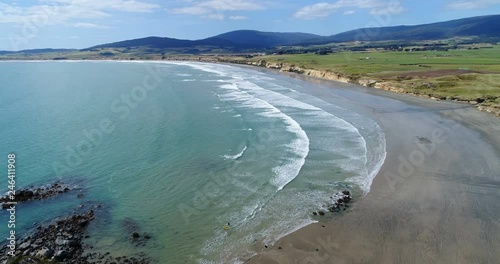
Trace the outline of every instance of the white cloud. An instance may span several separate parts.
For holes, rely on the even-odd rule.
[[[38,4],[26,7],[20,7],[14,4],[11,5],[0,2],[0,23],[12,23],[23,24],[29,22],[36,24],[46,24],[50,25],[57,24],[76,25],[71,21],[80,20],[76,24],[81,23],[81,19],[93,19],[107,17],[111,16],[111,12],[152,12],[160,7],[155,4],[151,4],[143,1],[129,0],[38,0]]]
[[[456,10],[471,9],[477,9],[486,8],[493,5],[498,4],[500,4],[500,0],[460,0],[455,2],[448,5],[447,7],[450,9]]]
[[[173,12],[176,14],[181,14],[198,15],[203,15],[211,12],[212,11],[208,9],[200,6],[189,6],[191,7],[186,7],[175,9]]]
[[[217,19],[224,18],[224,13],[228,12],[237,11],[253,11],[265,9],[264,5],[251,0],[205,0],[199,1],[186,1],[187,6],[176,8],[171,11],[172,13],[177,14],[195,15],[200,16],[204,18],[215,18]],[[242,16],[230,16],[229,19],[242,19]]]
[[[375,16],[378,15],[382,15],[399,14],[406,10],[400,5],[396,4],[397,5],[389,5],[382,8],[375,8],[371,10],[370,9],[370,14]]]
[[[230,16],[229,19],[234,20],[245,20],[249,18],[245,16],[244,16]]]
[[[76,23],[72,24],[73,27],[84,28],[95,28],[102,29],[109,28],[105,26],[101,26],[93,23]]]
[[[205,16],[202,17],[208,19],[220,20],[224,20],[225,16],[222,14],[209,14]]]
[[[338,8],[335,4],[323,3],[318,3],[316,4],[304,7],[300,9],[296,12],[294,16],[295,18],[306,19],[314,19],[326,17],[333,13]]]
[[[298,10],[294,15],[295,18],[304,19],[315,19],[327,17],[339,10],[345,8],[351,8],[351,9],[344,12],[344,15],[350,15],[356,12],[352,8],[365,9],[369,10],[371,14],[383,14],[389,13],[396,14],[400,13],[405,10],[401,5],[399,1],[370,0],[337,0],[339,1],[328,3],[324,2],[306,6]]]

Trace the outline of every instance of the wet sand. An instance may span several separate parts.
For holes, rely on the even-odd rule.
[[[370,194],[357,200],[350,211],[319,223],[308,226],[284,237],[246,262],[250,264],[257,263],[407,263],[500,263],[500,190],[500,119],[490,114],[481,112],[466,104],[436,101],[346,84],[336,83],[291,75],[295,77],[321,83],[326,86],[309,92],[314,95],[340,105],[354,107],[356,111],[375,120],[386,133],[387,147],[387,159],[373,182]],[[340,88],[325,87],[329,84]]]

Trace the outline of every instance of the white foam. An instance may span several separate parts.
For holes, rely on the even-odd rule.
[[[349,155],[350,160],[339,163],[338,166],[347,171],[360,174],[352,178],[351,181],[357,183],[363,190],[365,194],[369,192],[371,183],[377,172],[369,171],[366,166],[367,162],[367,144],[364,138],[356,127],[343,119],[312,105],[286,96],[280,93],[268,90],[248,81],[239,82],[235,80],[231,80],[237,82],[241,89],[259,98],[265,98],[269,103],[281,108],[294,108],[301,111],[301,114],[310,116],[309,120],[302,121],[307,122],[313,120],[311,125],[316,126],[329,127],[332,129],[345,131],[346,133],[339,135],[344,139],[338,138],[335,140],[344,142],[351,141],[358,146],[354,149],[350,149],[346,146],[338,144],[331,150],[340,154]],[[274,168],[277,175],[286,175],[290,169],[288,163],[282,166]],[[303,147],[296,142],[291,142],[289,147],[298,151]],[[279,185],[281,179],[278,177],[272,180]],[[357,153],[355,149],[360,149]]]
[[[183,77],[191,77],[192,75],[193,74],[181,73],[176,73],[176,76]]]
[[[278,108],[292,108],[303,111],[302,115],[308,115],[317,120],[328,121],[329,125],[322,125],[336,129],[340,129],[352,134],[354,140],[361,150],[361,153],[355,155],[353,151],[346,148],[342,149],[338,149],[338,153],[349,154],[351,159],[350,163],[340,163],[339,166],[348,171],[358,171],[359,175],[351,178],[350,180],[358,184],[363,190],[366,195],[369,192],[371,183],[385,160],[385,137],[382,137],[380,144],[384,149],[381,153],[377,155],[378,160],[369,166],[367,143],[358,129],[354,126],[356,122],[349,122],[318,107],[286,96],[280,93],[265,89],[254,83],[247,80],[252,79],[267,82],[266,77],[256,76],[252,71],[252,75],[245,76],[245,74],[236,70],[239,68],[225,65],[219,65],[196,63],[181,63],[200,70],[217,74],[226,77],[236,77],[229,80],[217,80],[222,83],[226,82],[220,87],[230,90],[247,92],[246,94],[239,92],[240,93],[226,94],[221,96],[222,99],[228,99],[240,102],[246,106],[264,110],[259,115],[267,117],[276,117],[284,113]],[[280,190],[290,181],[287,176],[294,167],[287,163],[274,169],[277,175],[272,181]],[[305,132],[297,121],[285,114],[289,118],[292,120],[284,119],[287,124],[287,130],[298,135]],[[299,141],[292,141],[288,146],[290,150],[300,151],[303,146]],[[280,86],[272,83],[276,88],[293,92],[298,93],[295,89]],[[353,163],[361,163],[365,165],[362,169]],[[254,99],[250,100],[249,96],[261,100],[261,103]],[[339,106],[334,107],[341,109]]]
[[[224,88],[231,89],[241,89],[247,91],[251,90],[250,94],[259,98],[263,98],[273,106],[282,107],[290,107],[309,111],[310,117],[322,118],[326,120],[329,116],[332,127],[344,129],[348,132],[352,132],[358,136],[358,142],[364,149],[364,154],[357,156],[350,156],[353,161],[359,160],[364,163],[364,168],[355,168],[352,164],[341,164],[342,168],[349,171],[357,169],[363,169],[358,175],[350,178],[349,181],[353,182],[360,186],[365,195],[370,191],[370,186],[385,160],[386,154],[385,146],[386,144],[384,134],[378,125],[372,121],[372,129],[376,131],[377,135],[375,140],[378,141],[378,146],[374,146],[374,148],[369,155],[366,141],[363,135],[366,129],[359,129],[355,127],[356,121],[349,122],[335,115],[324,111],[320,108],[303,102],[299,100],[294,100],[279,93],[264,89],[253,83],[247,80],[252,80],[265,83],[270,86],[274,86],[278,90],[294,93],[300,98],[306,97],[313,98],[322,104],[326,104],[341,111],[346,111],[342,108],[325,102],[320,99],[299,92],[291,88],[278,85],[274,82],[269,82],[269,80],[276,80],[254,70],[250,73],[246,72],[240,68],[227,65],[185,62],[175,64],[187,66],[207,72],[214,73],[222,77],[231,77],[231,83],[227,84],[227,80],[218,79],[217,81],[225,84]],[[272,111],[268,111],[262,115],[271,116],[276,113]],[[361,117],[354,113],[349,113],[355,120]],[[287,168],[275,168],[276,171],[284,172]],[[279,186],[281,181],[276,178],[275,183]],[[346,153],[354,154],[350,150],[345,149]],[[368,118],[363,118],[363,122],[367,122]],[[293,126],[289,126],[288,129],[293,129]],[[365,136],[370,139],[370,136]],[[253,107],[260,107],[256,105]],[[362,130],[363,134],[359,131]]]
[[[237,160],[238,158],[242,157],[244,153],[247,149],[247,146],[245,146],[242,150],[242,151],[235,155],[224,155],[224,158],[233,160]]]
[[[253,113],[266,118],[279,119],[293,138],[284,145],[278,145],[288,153],[277,160],[279,164],[272,169],[273,175],[270,182],[277,192],[273,195],[263,193],[260,186],[246,181],[247,177],[235,180],[232,184],[243,191],[253,192],[255,196],[246,197],[250,205],[244,206],[238,210],[222,215],[219,220],[223,222],[229,220],[238,226],[238,234],[230,234],[219,230],[215,231],[214,236],[204,244],[201,253],[207,256],[217,255],[221,258],[215,263],[237,261],[234,254],[241,251],[244,245],[252,245],[256,239],[272,243],[281,237],[313,222],[308,213],[304,214],[304,207],[313,209],[325,194],[324,191],[307,190],[300,194],[294,192],[293,188],[284,188],[298,176],[308,156],[311,143],[306,132],[315,133],[313,137],[314,148],[334,154],[336,159],[324,162],[356,175],[349,180],[360,186],[365,193],[369,193],[370,185],[385,159],[385,138],[377,125],[366,125],[365,120],[350,113],[337,116],[336,110],[348,112],[346,109],[329,104],[328,107],[335,109],[333,114],[323,109],[324,101],[310,103],[309,99],[315,97],[299,93],[295,90],[287,87],[276,85],[253,71],[248,73],[233,66],[197,63],[180,63],[180,64],[218,75],[212,78],[220,84],[221,92],[217,92],[219,98],[236,108],[250,108]],[[374,153],[368,151],[368,146],[365,138],[375,134],[380,148]],[[356,128],[355,123],[363,124],[363,129]],[[273,223],[271,225],[263,224],[267,222]],[[268,88],[275,85],[275,89]],[[251,252],[246,251],[248,257]],[[368,134],[373,130],[374,134]]]
[[[220,85],[220,87],[227,91],[219,97],[223,100],[228,100],[239,103],[243,106],[261,110],[258,114],[265,117],[282,119],[286,126],[286,130],[294,134],[297,137],[291,141],[287,147],[288,151],[293,153],[297,158],[275,168],[276,175],[270,182],[277,187],[277,191],[281,190],[299,174],[300,170],[304,164],[309,151],[309,139],[306,133],[294,119],[280,111],[280,110],[268,102],[264,100],[255,97],[246,92],[239,89],[239,83],[232,82],[234,83]]]
[[[377,123],[372,120],[338,106],[326,102],[318,98],[299,92],[296,90],[273,83],[266,82],[268,85],[281,91],[288,90],[293,98],[300,98],[301,101],[307,98],[307,100],[315,103],[315,105],[319,105],[322,107],[335,109],[336,115],[340,117],[341,113],[346,112],[343,116],[348,116],[350,120],[360,120],[359,123],[364,124],[369,127],[361,126],[359,129],[355,127],[356,123],[355,121],[349,122],[343,119],[351,128],[355,129],[355,132],[360,135],[365,151],[363,156],[364,164],[363,173],[357,176],[351,177],[348,181],[355,183],[363,190],[364,195],[368,194],[373,180],[378,173],[386,158],[386,142],[384,133]],[[368,148],[365,138],[376,141],[376,144]],[[349,170],[348,166],[340,166],[344,169]],[[317,116],[323,113],[312,113]],[[300,103],[299,105],[295,105],[295,107],[300,107]]]

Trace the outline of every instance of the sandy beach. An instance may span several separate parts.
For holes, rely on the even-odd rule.
[[[375,120],[385,132],[387,143],[387,158],[371,187],[371,191],[365,197],[357,199],[355,205],[347,212],[308,226],[284,237],[276,243],[250,259],[246,263],[421,263],[499,263],[500,259],[500,174],[500,120],[493,115],[481,112],[469,105],[442,101],[436,101],[346,84],[334,83],[291,74],[291,76],[323,84],[323,88],[313,89],[311,93],[326,101],[331,100],[340,105],[354,106],[356,111]],[[332,88],[332,84],[339,88]]]

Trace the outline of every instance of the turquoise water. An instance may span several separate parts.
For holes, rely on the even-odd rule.
[[[82,189],[85,194],[83,201],[70,194],[46,201],[27,204],[18,209],[19,230],[28,230],[34,222],[42,222],[69,211],[81,203],[103,203],[108,211],[105,217],[98,218],[91,228],[88,242],[100,250],[112,252],[115,256],[146,252],[159,263],[210,263],[235,262],[253,255],[256,249],[314,221],[311,212],[326,203],[331,195],[348,187],[359,195],[367,194],[372,180],[385,158],[385,136],[375,122],[351,111],[307,94],[304,82],[280,76],[232,66],[195,63],[95,62],[0,62],[0,139],[0,154],[5,157],[9,151],[17,154],[19,187],[61,179]],[[143,247],[133,247],[123,226],[124,219],[131,219],[154,238]],[[221,228],[229,222],[231,227],[228,231]],[[6,215],[2,211],[1,222],[6,221]]]

